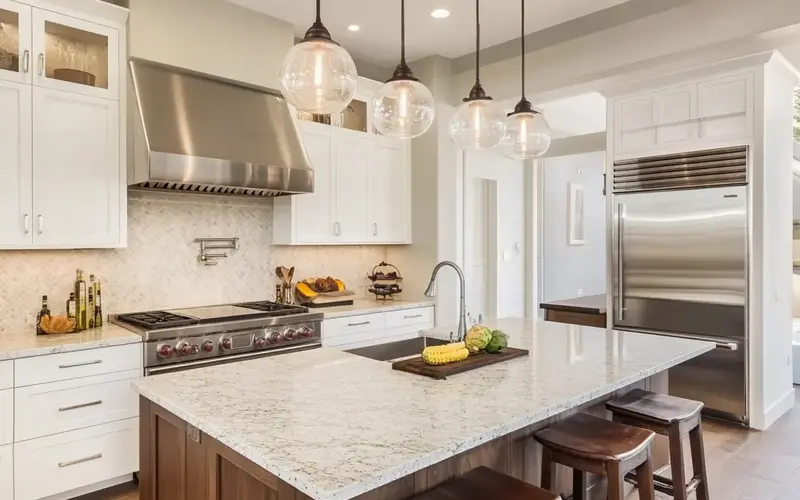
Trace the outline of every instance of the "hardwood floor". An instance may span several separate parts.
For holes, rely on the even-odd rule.
[[[767,432],[757,432],[712,421],[704,422],[704,436],[712,500],[800,500],[800,388],[795,393],[797,404],[793,410],[779,420]],[[79,500],[139,500],[135,485],[130,484],[82,498]],[[634,491],[627,500],[638,500],[638,496]],[[657,499],[669,499],[666,495],[657,494]],[[689,499],[696,500],[694,494]],[[687,459],[687,467],[691,462]]]

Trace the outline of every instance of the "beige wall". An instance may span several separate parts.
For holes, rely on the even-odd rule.
[[[293,29],[291,25],[222,0],[136,0],[131,3],[129,23],[129,52],[131,56],[150,60],[266,87],[278,88],[278,75],[283,57],[294,44]]]

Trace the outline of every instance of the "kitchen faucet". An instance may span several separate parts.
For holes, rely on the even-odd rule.
[[[451,261],[442,261],[436,265],[432,273],[430,281],[424,293],[425,297],[435,297],[436,293],[436,285],[435,280],[440,269],[445,266],[451,267],[457,272],[460,283],[460,314],[458,328],[458,337],[456,340],[460,342],[465,340],[467,331],[466,327],[465,286],[465,280],[463,272],[458,265]]]

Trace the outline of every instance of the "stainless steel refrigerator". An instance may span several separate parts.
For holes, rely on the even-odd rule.
[[[717,343],[715,350],[680,365],[669,372],[670,394],[705,402],[707,413],[735,422],[748,423],[748,348],[747,309],[749,227],[747,180],[748,151],[746,146],[614,162],[611,184],[610,232],[612,280],[612,323],[614,328],[670,336],[702,339]]]

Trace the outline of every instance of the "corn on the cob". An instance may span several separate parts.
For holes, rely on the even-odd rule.
[[[425,348],[422,353],[423,361],[428,364],[435,365],[442,365],[466,359],[469,355],[469,351],[463,342],[459,342],[438,346],[433,346]]]

